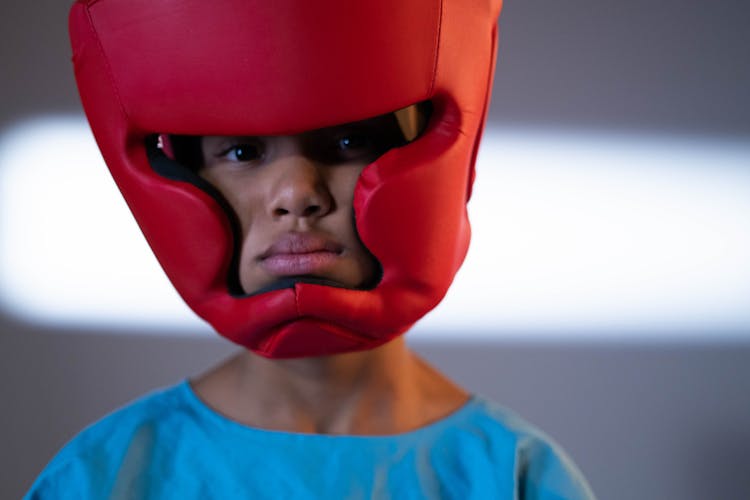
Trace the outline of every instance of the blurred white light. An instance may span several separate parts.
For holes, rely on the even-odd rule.
[[[145,328],[164,328],[172,330],[211,331],[183,303],[161,270],[108,172],[84,117],[75,116],[40,119],[23,123],[0,138],[0,302],[4,309],[29,321],[59,325],[132,329]]]
[[[478,164],[477,181],[470,207],[474,237],[469,255],[444,303],[417,326],[414,336],[562,338],[693,338],[750,334],[750,145],[744,142],[705,138],[627,135],[531,129],[524,130],[490,129],[486,134]],[[28,121],[0,137],[0,302],[5,310],[29,321],[71,326],[139,328],[166,328],[172,331],[207,332],[211,329],[193,316],[164,277],[110,177],[82,117]]]
[[[484,336],[500,329],[506,336],[575,337],[698,337],[750,335],[750,145],[746,142],[661,136],[614,135],[529,129],[521,131],[488,130],[480,155],[474,194],[469,209],[475,232],[467,260],[442,306],[425,319],[419,330],[446,332],[480,329]]]

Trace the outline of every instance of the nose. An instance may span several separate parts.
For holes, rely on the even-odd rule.
[[[325,177],[324,166],[302,155],[296,154],[278,160],[273,167],[276,180],[275,180],[268,206],[270,214],[274,218],[285,218],[290,217],[310,219],[320,218],[331,212],[334,207],[334,201]]]

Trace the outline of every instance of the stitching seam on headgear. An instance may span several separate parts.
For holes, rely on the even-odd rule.
[[[494,68],[496,63],[498,39],[497,24],[492,28],[492,41],[486,87],[485,92],[484,103],[475,141],[472,152],[470,167],[470,174],[467,180],[466,193],[466,197],[467,203],[471,196],[476,173],[476,161],[478,154],[481,141],[483,136],[487,118],[487,114],[490,102],[490,98],[492,90],[492,85],[494,77]]]
[[[86,12],[92,32],[104,60],[106,71],[116,97],[120,109],[124,117],[129,121],[129,117],[122,100],[109,60],[102,44],[94,23],[90,8],[91,5],[97,2],[93,2],[86,6]]]
[[[442,28],[443,16],[443,12],[444,8],[443,6],[444,0],[440,0],[438,18],[438,24],[434,46],[435,47],[433,61],[433,72],[430,84],[428,95],[430,98],[433,94],[435,85],[437,77],[437,72],[438,60],[440,45]]]

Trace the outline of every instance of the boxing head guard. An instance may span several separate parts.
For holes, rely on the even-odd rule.
[[[403,333],[442,299],[466,254],[470,236],[466,207],[473,179],[473,167],[489,98],[495,57],[496,23],[502,0],[278,0],[272,3],[265,0],[78,0],[70,11],[70,27],[75,73],[85,112],[108,167],[163,269],[188,305],[225,337],[267,357],[317,356],[374,348]],[[354,209],[358,236],[382,267],[378,282],[368,289],[348,289],[300,279],[251,295],[236,294],[229,285],[238,246],[228,207],[210,187],[155,147],[158,134],[259,136],[288,135],[382,115],[428,100],[433,108],[425,130],[416,140],[388,151],[363,169],[354,192]]]

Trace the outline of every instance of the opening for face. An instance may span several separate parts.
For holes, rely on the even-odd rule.
[[[424,131],[431,109],[429,101],[365,120],[284,136],[159,136],[159,146],[166,155],[207,183],[228,211],[235,228],[236,242],[229,279],[230,293],[242,296],[288,287],[300,281],[354,289],[370,289],[378,283],[382,274],[379,263],[362,243],[356,229],[353,206],[354,191],[362,169],[387,151],[415,140]]]

